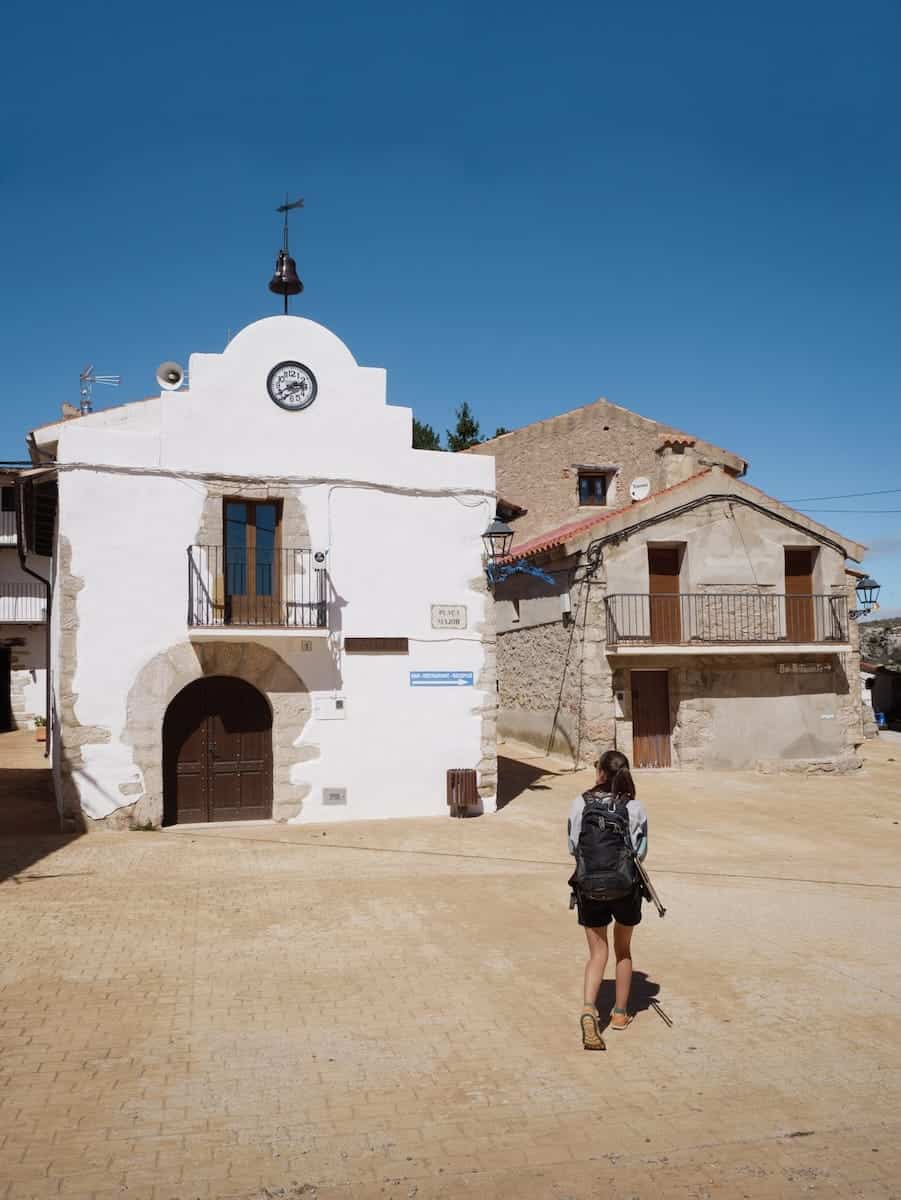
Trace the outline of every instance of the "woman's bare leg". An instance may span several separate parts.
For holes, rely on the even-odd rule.
[[[589,958],[585,966],[584,981],[584,1002],[585,1006],[595,1007],[598,993],[603,977],[609,953],[607,934],[607,929],[603,927],[595,928],[586,926],[585,930],[589,951]]]
[[[627,1008],[633,973],[631,953],[631,942],[633,927],[614,923],[614,952],[616,960],[616,968],[615,1007],[622,1010]]]

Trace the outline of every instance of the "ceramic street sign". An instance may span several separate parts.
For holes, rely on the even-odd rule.
[[[431,606],[431,625],[433,629],[467,629],[467,610],[465,605],[456,605],[435,604]]]

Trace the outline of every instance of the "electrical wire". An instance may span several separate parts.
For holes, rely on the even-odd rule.
[[[48,465],[48,469],[59,473],[83,471],[125,476],[170,478],[185,481],[189,480],[246,483],[251,480],[255,484],[275,486],[309,486],[353,487],[384,492],[395,495],[435,498],[474,498],[472,508],[496,498],[496,493],[485,488],[471,487],[453,487],[431,488],[393,484],[387,482],[349,478],[337,480],[333,477],[280,475],[276,476],[257,475],[251,476],[226,472],[196,471],[155,466],[124,466],[113,464],[73,461]]]
[[[895,488],[869,492],[855,493],[790,499],[783,502],[788,503],[796,503],[842,499],[867,497],[871,496],[893,494],[901,492],[901,488]]]

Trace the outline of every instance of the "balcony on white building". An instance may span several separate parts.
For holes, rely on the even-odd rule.
[[[13,511],[2,511],[0,514],[0,546],[15,546],[17,543],[16,530],[16,513]]]
[[[0,581],[0,623],[16,623],[39,624],[46,622],[47,606],[47,590],[37,580],[23,582]]]
[[[312,550],[248,545],[243,542],[236,546],[192,546],[188,548],[188,623],[192,636],[214,636],[239,632],[282,636],[297,633],[327,636],[327,572]]]

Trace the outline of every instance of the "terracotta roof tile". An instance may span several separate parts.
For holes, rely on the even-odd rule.
[[[660,438],[661,446],[674,445],[692,446],[696,444],[696,439],[686,435],[680,434],[663,434]]]

